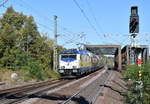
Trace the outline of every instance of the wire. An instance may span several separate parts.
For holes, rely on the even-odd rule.
[[[77,37],[69,35],[69,39],[65,36],[67,35],[64,35],[65,41],[65,43],[73,43],[78,40],[82,38],[81,37]],[[66,38],[67,38],[67,39],[66,40]]]
[[[18,4],[18,5],[25,8],[26,9],[30,9],[31,10],[39,16],[43,18],[45,20],[47,20],[53,22],[52,20],[47,17],[46,17],[41,14],[29,4],[24,1],[25,0],[19,0],[22,1],[20,2],[24,4],[16,3]],[[67,28],[63,29],[69,33],[69,37],[68,35],[66,40],[65,38],[65,41],[70,42],[72,41],[73,43],[73,39],[74,38],[70,39],[70,34],[73,34],[69,32]],[[48,30],[53,31],[53,29],[41,23],[37,22],[36,21],[37,24]],[[27,6],[22,6],[25,5]],[[61,33],[61,35],[62,35],[62,34]],[[65,37],[66,39],[66,36]],[[73,37],[74,37],[74,36],[73,35]],[[64,37],[63,36],[63,38],[64,38]],[[68,40],[68,38],[69,38],[69,39]]]
[[[82,32],[80,33],[75,33],[71,31],[66,28],[63,28],[63,29],[65,33],[64,35],[61,34],[61,36],[64,36],[63,38],[65,38],[65,44],[68,43],[69,44],[74,43],[78,40],[80,39],[80,41],[84,41],[81,43],[84,43],[86,36],[85,38],[86,34]]]
[[[84,17],[87,21],[93,30],[98,34],[98,33],[96,29],[92,23],[90,21],[88,17],[84,11],[80,6],[78,2],[75,0],[73,0],[76,5],[80,10]]]
[[[23,0],[21,0],[25,5],[29,7],[29,9],[30,9],[34,12],[45,20],[51,21],[53,24],[53,22],[49,17],[43,16],[44,15],[40,13],[34,8],[29,4],[27,3]],[[48,29],[48,28],[53,31],[53,29],[51,29],[48,27],[40,23],[37,24],[39,24],[43,27],[44,27]],[[64,29],[69,30],[67,28]],[[62,28],[63,28],[63,27],[62,26]]]
[[[101,31],[102,29],[98,21],[97,20],[97,19],[94,13],[91,5],[90,4],[89,0],[86,0],[87,6],[88,4],[89,11],[90,11],[95,22],[97,26]],[[124,42],[118,42],[118,40],[111,38],[112,41],[113,39],[113,41],[118,43],[121,44]],[[110,38],[108,36],[104,34],[104,36],[103,34],[104,38]],[[103,32],[103,31],[102,30],[102,32]]]
[[[25,5],[35,13],[41,17],[45,20],[51,20],[49,18],[40,13],[34,8],[29,4],[23,0],[19,0],[22,1],[23,4]]]
[[[64,40],[64,43],[62,43],[63,47],[65,45],[79,43],[76,41],[82,41],[82,38],[86,35],[82,34],[77,34],[77,35],[74,33],[70,34],[70,31],[69,33],[61,34],[62,37],[63,35],[62,39]]]
[[[98,32],[94,25],[93,25],[88,17],[84,11],[80,6],[78,2],[75,0],[73,0],[73,1],[79,9],[83,15],[84,17],[87,21],[91,28],[95,31],[96,35],[99,35],[97,36],[102,38],[100,34]],[[105,43],[107,42],[101,39],[102,42]]]
[[[86,0],[86,2],[90,12],[91,12],[93,18],[95,22],[95,23],[99,29],[103,32],[103,31],[98,21],[97,20],[97,19],[94,12],[93,11],[92,6],[90,4],[89,0]],[[104,37],[106,36],[104,35],[103,35]]]
[[[45,20],[51,20],[49,18],[44,16],[41,14],[35,9],[30,5],[23,0],[19,0],[24,4],[21,4],[17,2],[17,3],[20,7],[24,7],[26,9],[30,9],[31,10],[36,14],[41,17]],[[35,21],[36,23],[37,24],[48,30],[53,31],[53,29],[39,22]],[[22,5],[27,5],[25,6]]]
[[[43,17],[44,20],[51,20],[49,21],[54,22],[52,20],[47,17],[46,17],[42,15],[35,9],[30,5],[23,0],[21,0],[22,2],[23,4],[24,2],[24,6],[25,4],[28,8],[29,9],[30,9],[34,12],[41,17]],[[40,23],[36,22],[37,24],[43,27],[52,31],[54,30],[45,25]],[[66,31],[70,34],[76,34],[74,33],[69,32],[69,31],[66,27],[65,29],[62,27],[64,30],[65,31]],[[21,4],[21,6],[22,6],[22,5]]]
[[[53,31],[54,30],[49,27],[45,25],[38,22],[36,22],[37,24],[45,28],[46,29]]]
[[[79,34],[78,34],[71,32],[66,28],[64,30],[68,33],[70,34],[66,36],[68,37],[65,36],[65,38],[68,38],[64,40],[67,42],[64,42],[68,44],[69,43],[73,43],[81,37],[74,37],[77,36],[81,35]],[[26,9],[30,9],[34,12],[41,17],[45,18],[43,19],[46,20],[44,19],[49,20],[47,17],[43,17],[43,15],[42,15],[35,9],[30,5],[23,0],[21,0],[23,4],[17,3],[18,5],[25,8]],[[45,25],[38,22],[36,22],[37,24],[48,30],[49,30],[53,31],[54,30],[49,27]],[[73,35],[71,39],[70,37],[71,33]],[[2,6],[6,8],[8,8],[4,6],[4,5]],[[22,5],[27,5],[25,6]]]
[[[3,6],[4,6],[4,4],[8,2],[8,0],[4,0],[2,1],[4,2],[0,3],[0,7]]]
[[[44,17],[42,16],[44,15],[42,15],[35,9],[30,5],[23,0],[21,0],[23,4],[24,5],[25,5],[34,12],[41,17],[45,18],[43,19],[46,20],[44,19],[49,20],[51,20],[53,22],[52,20],[44,16]],[[64,31],[65,31],[70,34],[71,34],[75,35],[72,37],[76,37],[74,36],[79,35],[81,34],[78,34],[71,32],[66,28],[62,27]],[[37,24],[43,27],[52,31],[54,30],[50,28],[45,25],[44,25],[40,23],[36,22]],[[68,36],[67,41],[69,37],[70,39],[70,36]],[[22,5],[21,4],[21,6],[22,6]],[[62,34],[61,33],[61,35],[62,35]],[[72,40],[72,39],[71,38],[71,40]]]
[[[74,38],[76,36],[83,38],[85,36],[84,32],[79,33],[75,33],[71,31],[70,31],[65,28],[66,29],[64,29],[67,34],[72,34]]]

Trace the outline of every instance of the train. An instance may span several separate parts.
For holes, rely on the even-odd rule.
[[[86,50],[70,49],[68,50],[67,50],[60,52],[59,57],[59,71],[60,75],[65,76],[79,76],[89,73],[93,72],[99,69],[104,66],[105,62],[103,59],[103,57],[99,55],[97,55]]]

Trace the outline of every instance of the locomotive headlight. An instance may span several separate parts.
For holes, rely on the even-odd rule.
[[[73,69],[73,71],[74,73],[79,72],[75,69]]]
[[[59,70],[60,73],[64,73],[64,70]]]

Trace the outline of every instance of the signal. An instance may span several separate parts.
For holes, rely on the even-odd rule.
[[[142,70],[138,70],[138,79],[141,80],[142,75],[143,71]]]
[[[139,33],[139,20],[138,11],[138,7],[136,6],[132,6],[131,9],[131,13],[129,27],[129,32],[133,34],[134,35],[136,35],[136,33]]]

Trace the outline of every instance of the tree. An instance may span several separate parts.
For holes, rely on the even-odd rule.
[[[3,66],[14,66],[15,62],[16,56],[17,53],[15,53],[17,48],[19,44],[18,42],[20,41],[18,41],[20,38],[21,30],[24,25],[24,21],[26,17],[27,16],[25,16],[21,13],[19,13],[15,12],[13,8],[11,7],[9,7],[6,12],[7,13],[4,13],[2,18],[0,18],[0,46],[1,46],[0,51],[0,65]]]
[[[49,37],[41,36],[41,35],[35,22],[33,17],[31,16],[27,16],[21,13],[14,11],[15,10],[11,7],[9,7],[0,19],[0,67],[7,68],[15,70],[18,69],[22,69],[26,68],[27,70],[32,69],[28,72],[30,72],[32,76],[33,73],[31,72],[36,72],[34,67],[33,69],[32,64],[34,64],[33,66],[40,66],[39,70],[41,70],[40,74],[41,73],[46,73],[46,70],[50,70],[52,68],[53,56],[53,40],[48,38]],[[60,51],[64,49],[62,46],[58,46],[58,51]]]
[[[9,7],[6,11],[6,13],[4,13],[2,18],[0,18],[0,47],[1,45],[0,52],[0,64],[5,67],[8,66],[12,66],[16,65],[18,66],[23,64],[26,65],[27,63],[28,62],[21,61],[25,59],[28,61],[28,57],[36,59],[34,60],[38,59],[38,51],[40,51],[39,47],[43,40],[39,32],[32,16],[26,16],[21,13],[16,12],[12,7]],[[21,64],[17,63],[20,61]]]

